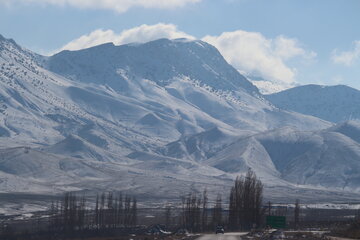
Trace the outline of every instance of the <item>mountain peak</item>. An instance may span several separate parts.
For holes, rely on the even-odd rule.
[[[109,43],[82,50],[61,52],[49,58],[47,66],[50,70],[59,74],[81,82],[89,82],[103,85],[107,84],[115,90],[119,90],[119,83],[122,80],[118,73],[119,70],[125,70],[135,78],[151,80],[161,86],[167,86],[177,79],[185,77],[189,79],[218,90],[233,91],[244,90],[252,95],[258,95],[258,89],[235,69],[227,63],[218,50],[211,45],[198,40],[180,39],[170,40],[164,38],[141,44],[130,44],[115,46],[111,43]],[[87,68],[93,73],[90,75],[82,75]]]
[[[357,91],[357,90],[353,88],[346,85],[341,84],[335,85],[325,85],[311,84],[307,84],[309,85],[305,85],[299,86],[285,90],[282,92],[297,91],[306,91],[310,90],[319,91],[340,91],[338,90],[345,91],[353,91],[353,90]]]
[[[360,104],[360,91],[345,85],[326,86],[311,84],[293,88],[277,93],[265,96],[266,98],[276,106],[280,108],[318,117],[328,121],[336,122],[340,122],[355,119],[360,119],[360,110],[358,107]]]
[[[63,50],[59,52],[54,54],[53,56],[62,55],[70,54],[74,52],[82,52],[95,51],[99,52],[100,51],[104,51],[114,49],[116,47],[113,42],[106,42],[108,43],[104,43],[91,47],[78,50]]]
[[[17,48],[21,48],[20,47],[14,40],[10,38],[11,39],[6,38],[2,35],[0,33],[0,43],[3,42],[11,43],[11,44],[16,46]]]
[[[137,44],[137,46],[141,45],[150,46],[154,46],[166,48],[166,47],[173,48],[184,47],[193,49],[197,49],[199,51],[203,51],[207,50],[208,51],[212,51],[212,54],[219,56],[219,55],[222,57],[219,51],[213,46],[212,45],[201,40],[184,38],[170,39],[166,38],[163,38],[159,39],[140,44]]]

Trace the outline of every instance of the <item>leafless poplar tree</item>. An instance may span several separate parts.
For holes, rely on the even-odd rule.
[[[254,225],[259,226],[261,222],[261,218],[263,214],[262,202],[263,200],[263,186],[262,182],[258,179],[253,171],[249,169],[245,177],[237,177],[233,186],[230,193],[229,206],[229,226],[233,229],[250,229]]]
[[[300,214],[300,203],[299,199],[296,199],[294,211],[294,223],[296,230],[299,226]]]

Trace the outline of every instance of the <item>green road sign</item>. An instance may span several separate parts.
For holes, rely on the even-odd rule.
[[[277,228],[277,229],[281,228],[285,228],[286,226],[286,217],[284,216],[267,216],[266,219],[266,225],[269,226],[273,228]]]

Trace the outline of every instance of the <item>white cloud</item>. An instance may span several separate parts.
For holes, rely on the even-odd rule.
[[[112,30],[107,30],[105,31],[101,29],[99,29],[94,31],[87,35],[84,35],[68,43],[60,49],[54,52],[58,52],[64,50],[78,50],[87,48],[105,43],[109,42],[113,42],[116,40],[117,36]]]
[[[63,50],[77,50],[87,48],[98,45],[103,43],[112,42],[116,45],[118,45],[136,42],[142,43],[162,38],[174,39],[178,38],[182,38],[195,39],[194,37],[178,30],[176,25],[170,24],[166,24],[161,23],[154,25],[147,25],[145,24],[131,29],[125,30],[118,34],[117,34],[111,30],[103,30],[99,29],[94,31],[87,35],[84,35],[70,42],[55,52]]]
[[[299,46],[298,40],[280,36],[274,39],[265,38],[261,33],[253,32],[240,31],[229,32],[225,32],[219,36],[207,36],[202,39],[207,42],[208,42],[218,48],[228,62],[232,64],[236,68],[251,74],[260,76],[265,79],[288,87],[292,86],[295,82],[296,69],[288,67],[285,61],[297,57],[301,57],[307,59],[316,57],[316,53],[306,50]]]
[[[332,59],[333,63],[346,65],[347,66],[351,66],[356,60],[360,58],[360,41],[355,41],[354,43],[354,47],[352,51],[344,51],[339,53],[337,49],[336,49],[333,51],[331,59]]]
[[[0,4],[11,5],[20,3],[29,4],[47,4],[63,6],[70,6],[80,8],[103,9],[107,9],[114,10],[120,13],[124,12],[134,7],[155,8],[164,9],[168,9],[185,6],[185,5],[202,1],[203,0],[0,0]]]
[[[289,59],[294,57],[301,56],[307,59],[310,59],[315,57],[318,55],[314,52],[312,51],[307,51],[300,47],[300,44],[297,39],[289,38],[286,37],[281,35],[282,36],[279,36],[274,40],[275,54],[279,57],[285,60]]]

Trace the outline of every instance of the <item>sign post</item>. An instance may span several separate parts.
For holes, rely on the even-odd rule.
[[[278,229],[282,229],[286,228],[286,217],[284,216],[267,216],[266,219],[266,225],[271,227],[274,228]]]

